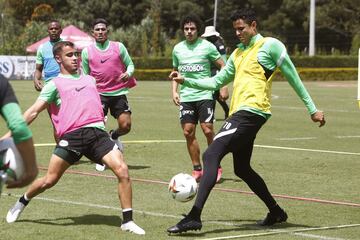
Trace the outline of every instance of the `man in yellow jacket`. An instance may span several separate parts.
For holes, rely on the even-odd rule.
[[[236,35],[241,42],[238,47],[231,55],[226,65],[218,74],[211,78],[196,80],[185,78],[176,72],[172,74],[172,79],[185,86],[202,89],[215,90],[233,81],[233,91],[231,100],[229,117],[215,137],[213,142],[207,149],[203,155],[204,171],[194,205],[188,215],[178,223],[166,230],[170,233],[179,233],[191,230],[198,230],[202,229],[201,215],[203,207],[216,181],[217,168],[224,156],[228,153],[232,153],[234,161],[234,171],[267,206],[269,212],[263,220],[259,221],[259,225],[268,226],[286,221],[288,217],[286,212],[279,206],[269,191],[263,179],[252,169],[250,162],[255,138],[258,131],[271,115],[270,106],[272,79],[278,67],[289,83],[304,103],[313,122],[320,122],[320,127],[325,124],[324,114],[316,108],[309,94],[302,83],[300,78],[282,43],[274,38],[265,38],[257,32],[257,19],[254,11],[250,9],[241,9],[233,14],[231,18]]]

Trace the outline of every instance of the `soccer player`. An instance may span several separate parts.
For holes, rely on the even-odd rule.
[[[172,96],[174,104],[179,106],[181,127],[187,143],[187,147],[193,166],[192,175],[198,182],[202,175],[202,166],[200,160],[200,148],[196,136],[196,126],[199,121],[200,126],[207,140],[208,146],[212,143],[214,135],[213,123],[214,117],[214,107],[215,103],[212,90],[201,90],[182,85],[178,94],[178,83],[172,80]],[[213,62],[220,70],[225,64],[215,46],[209,42],[199,37],[199,32],[201,28],[201,21],[198,16],[192,14],[182,18],[180,26],[185,36],[185,40],[175,45],[172,53],[173,65],[173,70],[170,75],[170,79],[178,70],[184,76],[199,79],[211,76],[211,72],[210,67]],[[218,180],[221,178],[222,168],[218,167]]]
[[[61,24],[56,20],[51,20],[48,25],[47,32],[50,40],[40,45],[37,51],[36,62],[36,67],[34,77],[34,86],[37,91],[41,91],[44,85],[42,81],[42,73],[44,70],[44,80],[45,84],[58,75],[60,71],[59,65],[55,60],[53,54],[53,48],[54,44],[62,40],[60,37],[62,30]]]
[[[122,209],[123,219],[121,227],[122,231],[128,231],[141,235],[146,234],[144,230],[134,223],[132,216],[132,191],[131,182],[128,171],[128,167],[124,160],[122,153],[111,139],[105,130],[103,112],[99,95],[97,91],[94,78],[88,75],[78,76],[78,53],[72,42],[66,41],[62,41],[54,45],[54,55],[56,60],[60,66],[60,75],[44,86],[38,98],[35,102],[24,114],[24,118],[29,124],[34,121],[40,112],[47,108],[50,103],[56,103],[58,107],[58,112],[53,112],[51,117],[60,140],[56,146],[50,160],[47,173],[44,177],[38,178],[8,212],[6,219],[8,223],[15,222],[18,218],[31,199],[55,185],[70,166],[78,161],[83,155],[95,162],[105,164],[111,169],[118,179],[118,195]]]
[[[208,26],[205,28],[205,32],[200,36],[207,40],[215,45],[225,63],[227,62],[226,50],[223,39],[220,35],[216,30],[214,26]],[[214,91],[214,98],[221,106],[223,110],[225,115],[225,119],[228,117],[229,113],[229,107],[225,100],[227,100],[229,96],[228,88],[229,87],[225,86],[220,89]],[[219,69],[213,64],[211,66],[211,76],[213,76],[217,73]],[[215,108],[214,106],[214,110],[215,112]]]
[[[264,181],[250,165],[251,156],[256,135],[260,128],[271,116],[270,106],[272,78],[278,67],[305,105],[313,122],[319,122],[321,128],[325,123],[324,113],[319,111],[302,83],[300,78],[282,43],[278,39],[263,36],[258,33],[256,16],[254,11],[249,9],[241,9],[234,13],[231,17],[236,35],[241,42],[231,55],[225,67],[216,76],[206,79],[193,79],[174,73],[173,80],[187,86],[203,89],[217,89],[234,80],[234,87],[230,107],[230,115],[219,132],[215,137],[213,142],[203,154],[204,170],[195,202],[190,212],[178,223],[166,230],[170,233],[179,233],[202,228],[201,215],[204,205],[211,191],[215,184],[217,167],[228,152],[233,154],[234,171],[266,205],[269,211],[268,215],[258,223],[263,226],[268,226],[286,221],[288,217],[286,212],[279,206],[269,191]]]
[[[96,78],[98,93],[99,91],[105,117],[107,114],[109,109],[112,116],[117,120],[118,128],[110,131],[111,138],[115,140],[120,136],[124,135],[130,132],[131,128],[131,110],[126,96],[129,92],[129,88],[136,86],[136,80],[132,76],[134,72],[134,65],[130,56],[126,48],[123,43],[108,40],[108,23],[105,19],[97,18],[92,24],[92,34],[96,42],[82,50],[82,69],[84,74],[88,74]],[[96,165],[96,169],[100,171],[106,170],[104,165]]]
[[[50,40],[40,45],[37,51],[36,62],[36,67],[34,77],[34,86],[37,91],[41,91],[44,85],[48,83],[48,82],[59,74],[60,70],[58,63],[55,60],[53,54],[53,48],[54,44],[62,40],[60,36],[62,32],[62,28],[60,22],[56,20],[51,20],[48,24],[47,32]],[[58,137],[55,132],[56,132],[53,125],[53,132],[55,142],[58,142]],[[47,110],[50,116],[53,107],[56,106],[50,105]],[[42,80],[42,73],[44,70],[44,84]]]
[[[25,121],[23,117],[15,95],[11,86],[4,76],[0,73],[0,109],[1,115],[4,119],[12,135],[12,139],[23,160],[24,166],[24,172],[21,178],[15,180],[9,179],[6,183],[8,188],[17,188],[25,186],[31,183],[36,177],[38,173],[38,170],[36,162],[35,151],[33,143],[32,134]],[[7,136],[0,139],[0,149],[3,150],[5,146],[5,142],[9,140]],[[2,181],[6,179],[0,178],[0,194],[1,192],[3,183]],[[1,171],[5,172],[4,169],[0,169],[0,173]]]

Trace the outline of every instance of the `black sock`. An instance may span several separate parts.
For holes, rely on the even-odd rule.
[[[127,210],[122,212],[123,216],[123,220],[122,223],[126,223],[133,220],[133,211],[131,210]]]
[[[202,211],[203,210],[195,206],[193,206],[191,210],[187,216],[197,221],[201,221],[201,218],[200,218]]]
[[[117,138],[121,135],[118,133],[118,129],[114,130],[112,130],[111,133],[111,138],[114,140],[119,139]]]
[[[202,166],[200,165],[194,165],[193,168],[195,171],[201,171],[202,170]]]
[[[27,201],[24,197],[24,195],[20,197],[19,202],[23,203],[26,207],[27,205],[30,201],[31,200]]]

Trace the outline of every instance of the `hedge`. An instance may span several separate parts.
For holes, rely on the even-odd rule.
[[[326,68],[334,68],[332,67],[341,68],[352,68],[357,67],[358,63],[358,56],[316,56],[312,57],[306,56],[292,56],[291,58],[294,63],[296,67]],[[172,58],[149,58],[143,57],[145,58],[133,58],[133,61],[137,69],[165,69],[172,68]]]
[[[303,81],[320,81],[341,80],[357,80],[357,68],[306,68],[298,67],[297,69],[300,76]],[[139,80],[147,80],[164,81],[168,80],[168,77],[172,69],[168,68],[166,69],[136,69],[135,73],[135,77]],[[275,74],[274,81],[283,81],[284,79],[281,73],[278,70]]]

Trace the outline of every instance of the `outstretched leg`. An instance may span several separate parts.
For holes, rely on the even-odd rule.
[[[133,220],[132,199],[132,187],[127,164],[125,162],[122,153],[117,149],[111,151],[103,157],[102,161],[111,169],[116,176],[118,180],[118,195],[122,209],[123,213],[123,219],[121,227],[122,231],[127,231],[144,236],[145,232],[142,228],[135,224]]]

